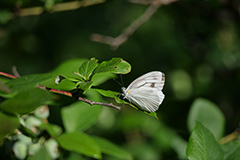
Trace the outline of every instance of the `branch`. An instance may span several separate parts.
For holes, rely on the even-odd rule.
[[[13,75],[3,72],[0,71],[0,75],[10,78],[18,78],[18,76]]]
[[[89,104],[90,105],[100,105],[112,108],[119,110],[121,110],[121,107],[115,105],[111,103],[105,103],[92,101],[81,97],[78,97],[78,100],[82,101]],[[54,89],[45,87],[46,86],[38,85],[38,88],[45,89],[43,90],[48,90],[50,92],[60,94],[71,97],[74,97],[72,93],[70,92]],[[10,78],[18,78],[20,77],[16,76],[3,72],[0,72],[0,75]]]
[[[229,142],[234,140],[239,137],[240,133],[240,127],[237,127],[235,131],[224,137],[220,139],[219,143],[221,144],[225,144]]]
[[[121,110],[121,108],[112,104],[113,103],[108,103],[96,102],[85,99],[81,97],[79,97],[78,100],[85,102],[91,105],[100,105],[109,107],[114,108],[118,110]]]
[[[81,7],[86,7],[91,5],[100,4],[98,3],[103,3],[107,0],[94,0],[96,1],[90,0],[84,0],[80,1],[74,1],[70,2],[58,3],[54,4],[51,10],[50,11],[51,13],[56,12],[71,10],[73,10],[77,9]],[[38,15],[42,14],[45,10],[45,8],[40,6],[39,7],[35,7],[19,9],[16,14],[19,16],[23,16]]]
[[[177,0],[128,0],[129,2],[138,4],[147,5],[155,3],[160,3],[166,5],[176,1],[179,1]]]
[[[178,0],[150,0],[145,4],[149,4],[150,2],[150,5],[142,15],[131,24],[118,36],[114,38],[115,37],[101,35],[99,34],[92,34],[90,38],[93,41],[110,45],[112,49],[116,50],[121,44],[122,44],[139,28],[150,19],[160,6],[163,5],[171,3]],[[138,1],[140,2],[138,3],[142,3],[146,2],[146,0],[133,0],[135,4]]]

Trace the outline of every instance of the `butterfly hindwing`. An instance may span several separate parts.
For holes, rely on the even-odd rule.
[[[151,89],[145,89],[143,90],[139,89],[133,90],[130,92],[129,93],[127,99],[128,97],[129,101],[136,105],[141,109],[150,112],[156,112],[154,111],[158,110],[159,106],[162,102],[164,98],[164,95],[161,90],[158,91],[154,89],[149,88]]]

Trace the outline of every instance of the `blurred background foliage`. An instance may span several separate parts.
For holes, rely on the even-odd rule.
[[[126,107],[120,112],[104,107],[97,124],[86,132],[102,136],[123,147],[132,153],[136,159],[176,159],[180,157],[171,148],[169,144],[171,137],[169,130],[173,130],[187,140],[189,133],[187,129],[187,116],[191,105],[196,98],[203,97],[215,103],[224,114],[226,121],[225,135],[234,131],[239,124],[240,68],[240,2],[236,0],[215,0],[203,1],[191,0],[179,1],[162,7],[122,45],[116,50],[112,50],[108,45],[97,43],[90,40],[91,34],[96,33],[116,37],[146,10],[147,6],[116,0],[108,0],[103,3],[68,11],[50,13],[46,11],[42,15],[24,16],[17,16],[20,8],[43,6],[47,10],[51,10],[51,5],[57,2],[68,2],[64,0],[1,0],[0,5],[0,71],[12,73],[12,67],[16,66],[19,73],[23,75],[49,72],[66,60],[77,58],[88,58],[95,57],[100,60],[108,60],[114,57],[120,57],[132,64],[132,72],[122,77],[126,87],[134,79],[148,71],[159,70],[166,74],[166,82],[163,91],[166,97],[158,112],[160,121],[135,110]],[[105,89],[120,91],[121,86],[113,80],[100,85]],[[60,123],[60,119],[54,116],[55,109],[51,108],[51,115],[50,120]],[[176,139],[177,145],[185,142],[181,139]],[[117,82],[122,80],[118,77]]]

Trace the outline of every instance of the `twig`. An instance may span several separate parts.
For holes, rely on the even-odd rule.
[[[100,4],[98,3],[103,3],[107,0],[97,0],[93,1],[87,0],[84,0],[80,1],[76,1],[68,2],[58,3],[54,4],[54,5],[50,11],[51,13],[56,12],[62,11],[73,10],[77,9],[81,7],[86,7],[91,5]],[[18,16],[23,16],[38,15],[42,14],[45,10],[44,7],[38,6],[40,7],[35,7],[19,9],[17,13]]]
[[[129,2],[138,4],[147,5],[151,4],[153,2],[151,1],[155,1],[153,0],[128,0]]]
[[[18,76],[13,75],[3,72],[0,71],[0,75],[10,78],[18,78]]]
[[[177,0],[128,0],[129,2],[138,4],[147,5],[155,3],[160,3],[166,5],[176,1],[179,1]]]
[[[235,131],[224,137],[220,139],[219,143],[221,144],[225,144],[236,139],[240,134],[240,127],[238,127]]]
[[[78,100],[82,101],[89,104],[90,105],[100,105],[113,108],[119,110],[121,110],[121,107],[115,105],[111,103],[105,103],[92,101],[81,97],[78,97]],[[72,93],[70,92],[54,89],[45,87],[46,86],[38,85],[38,88],[45,89],[43,90],[48,90],[49,92],[65,95],[70,97],[74,97]],[[18,78],[20,77],[16,76],[3,72],[0,72],[0,75],[10,78]]]
[[[118,110],[121,110],[121,108],[117,106],[112,104],[113,103],[105,103],[92,101],[85,99],[81,97],[77,98],[81,101],[85,102],[91,105],[100,105],[109,107],[114,108]]]
[[[168,4],[178,0],[149,0],[151,1],[147,2],[151,4],[142,15],[131,24],[118,36],[114,38],[115,37],[101,35],[96,33],[91,35],[90,39],[93,41],[110,45],[112,49],[116,50],[118,47],[126,41],[127,41],[128,37],[132,35],[136,30],[149,20],[152,16],[162,4]],[[142,3],[144,3],[143,1]]]
[[[105,36],[98,34],[92,34],[91,36],[91,40],[96,42],[103,43],[110,45],[112,48],[112,49],[116,50],[119,46],[127,40],[129,36],[130,36],[141,26],[147,21],[148,21],[150,17],[154,14],[160,5],[158,6],[154,5],[150,5],[144,13],[143,15],[142,15],[137,19],[128,27],[126,28],[124,32],[123,32],[118,36],[114,38],[114,37],[109,36]]]

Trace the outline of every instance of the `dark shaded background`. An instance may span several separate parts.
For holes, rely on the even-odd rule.
[[[90,40],[91,33],[96,33],[113,36],[117,36],[129,25],[144,12],[147,7],[142,5],[133,4],[126,1],[109,0],[105,3],[74,10],[49,14],[48,12],[38,16],[16,17],[8,22],[0,24],[0,70],[11,73],[12,66],[16,66],[18,71],[22,75],[49,72],[61,63],[72,58],[88,58],[95,57],[101,61],[110,59],[113,57],[121,57],[127,61],[132,65],[132,72],[122,77],[126,86],[134,79],[148,71],[157,70],[163,71],[166,75],[166,84],[163,90],[166,97],[158,112],[161,121],[187,139],[189,134],[186,128],[186,120],[189,108],[195,98],[200,97],[206,98],[218,105],[224,114],[226,119],[226,134],[230,133],[235,130],[239,123],[240,69],[240,47],[239,43],[240,19],[240,2],[237,0],[230,0],[192,1],[188,0],[176,2],[169,5],[160,7],[150,20],[141,27],[121,46],[115,52],[107,45],[97,43]],[[105,131],[105,136],[120,144],[123,137],[118,130],[115,130],[113,125],[109,130]],[[15,1],[11,1],[3,0],[0,4],[0,11],[6,10],[11,11],[15,11]],[[121,87],[114,81],[110,81],[100,86],[104,88],[119,91]],[[37,5],[44,5],[41,1],[34,2],[30,1],[23,1],[23,7],[31,7]],[[115,113],[115,117],[124,116],[124,111],[121,113]],[[167,156],[172,154],[172,152],[167,152]],[[115,120],[119,123],[120,120]]]

